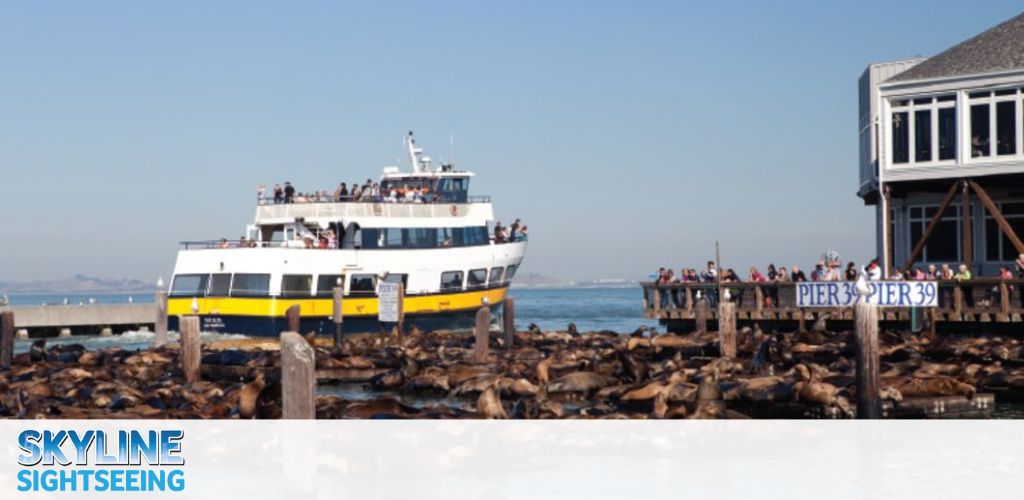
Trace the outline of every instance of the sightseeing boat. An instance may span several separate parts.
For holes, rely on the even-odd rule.
[[[404,292],[403,307],[406,328],[415,326],[424,330],[469,328],[473,324],[476,311],[487,305],[494,311],[502,304],[526,250],[525,234],[505,239],[493,237],[494,215],[490,197],[468,195],[472,172],[455,170],[451,164],[433,168],[410,134],[404,139],[412,170],[404,173],[397,167],[385,167],[379,182],[381,196],[353,198],[349,196],[291,196],[289,200],[260,195],[253,223],[247,227],[244,239],[185,242],[178,253],[168,296],[169,329],[178,329],[178,315],[198,314],[203,331],[277,336],[285,327],[285,313],[291,305],[300,305],[302,332],[333,333],[333,289],[343,289],[344,332],[377,332],[384,327],[378,320],[378,288],[381,283],[400,283]]]

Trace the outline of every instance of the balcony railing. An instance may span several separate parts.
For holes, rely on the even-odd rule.
[[[336,200],[331,196],[310,196],[296,197],[290,202],[277,201],[272,197],[257,197],[257,205],[261,206],[270,205],[290,205],[350,203],[371,204],[453,204],[451,203],[462,204],[491,203],[491,197],[487,195],[468,196],[465,202],[447,201],[442,197],[435,197],[428,195],[417,202],[406,201],[404,198],[400,198],[395,201],[389,201],[388,198],[379,196],[365,199],[354,199],[347,196],[340,199]]]
[[[966,281],[938,281],[938,306],[936,312],[943,315],[994,314],[1002,321],[1010,321],[1012,315],[1018,322],[1024,310],[1024,296],[1020,293],[1024,285],[1024,279],[1003,280],[996,278],[978,278]],[[717,282],[690,282],[659,285],[653,282],[641,283],[643,289],[645,314],[649,317],[681,317],[692,318],[699,297],[706,298],[709,307],[717,307],[718,301],[722,299]],[[778,313],[791,313],[802,309],[797,307],[796,282],[722,282],[721,291],[728,289],[731,301],[735,303],[738,312],[749,318],[768,317],[777,317]],[[829,308],[815,308],[827,311]]]

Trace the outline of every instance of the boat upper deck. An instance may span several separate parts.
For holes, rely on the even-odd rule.
[[[310,222],[360,221],[375,220],[374,227],[409,227],[413,219],[423,219],[424,224],[430,225],[430,220],[447,219],[454,225],[463,226],[482,225],[493,218],[493,211],[489,196],[470,197],[466,203],[400,203],[372,201],[342,201],[338,202],[331,200],[295,203],[258,203],[254,223],[258,225],[290,223],[300,218]]]

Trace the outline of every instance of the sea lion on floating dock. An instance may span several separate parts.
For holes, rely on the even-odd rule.
[[[253,381],[243,386],[238,395],[238,413],[240,418],[247,419],[253,418],[255,414],[257,401],[260,393],[266,385],[264,375],[261,371]]]
[[[490,419],[507,419],[508,417],[494,388],[495,387],[489,387],[482,391],[477,401],[477,413],[481,418]]]
[[[794,393],[797,401],[806,401],[826,406],[833,406],[839,409],[848,416],[853,416],[853,409],[849,400],[844,396],[840,394],[840,389],[833,385],[820,381],[818,373],[812,370],[806,365],[801,363],[793,367],[800,378],[793,386]]]
[[[573,392],[590,393],[602,388],[613,383],[614,379],[591,372],[573,372],[556,379],[547,385],[547,391],[550,393],[567,392]]]

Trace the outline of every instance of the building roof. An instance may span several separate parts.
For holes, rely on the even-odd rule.
[[[1024,12],[972,38],[960,43],[889,79],[890,82],[906,81],[989,73],[1000,71],[1024,68]]]

